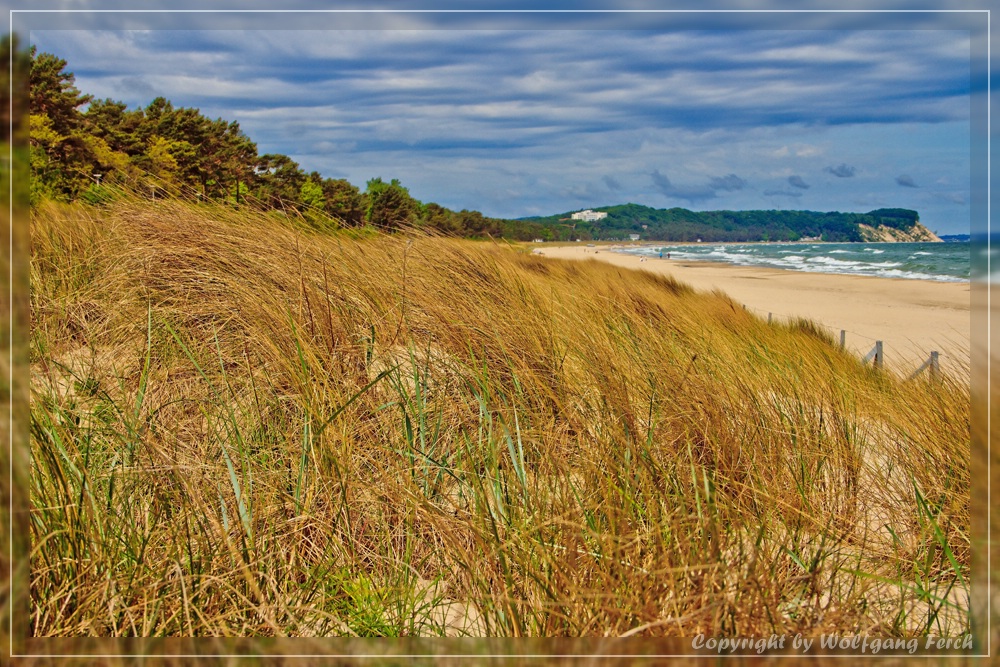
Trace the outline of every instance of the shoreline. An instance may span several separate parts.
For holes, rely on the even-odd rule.
[[[595,242],[599,245],[588,245],[587,249],[591,252],[595,250],[605,250],[610,252],[633,253],[640,251],[653,251],[645,255],[647,260],[664,259],[668,258],[656,256],[656,249],[676,249],[679,253],[689,248],[723,250],[733,247],[746,246],[794,246],[813,247],[825,245],[842,246],[853,245],[848,243],[813,241],[784,241],[780,242],[760,241],[707,243],[703,242],[680,242],[662,243],[640,242],[628,243],[618,242]],[[717,259],[709,259],[713,254],[694,253],[685,257],[674,258],[678,261],[700,262],[713,263],[720,266],[739,266],[749,268],[773,269],[807,273],[816,273],[883,278],[905,278],[909,280],[932,280],[936,282],[969,283],[971,278],[947,274],[916,274],[911,271],[909,276],[859,272],[795,269],[797,268],[777,263],[777,259],[765,257],[751,263],[738,263]],[[856,244],[866,246],[899,246],[900,242],[882,241],[873,241]],[[561,242],[547,247],[577,247],[576,245]],[[532,246],[536,251],[544,252],[546,246],[536,244]],[[842,250],[833,250],[834,254]]]
[[[846,348],[863,357],[873,348],[876,340],[883,341],[886,366],[907,375],[921,365],[933,351],[939,351],[942,370],[968,376],[971,350],[971,282],[947,282],[795,271],[768,267],[749,267],[710,261],[649,258],[612,251],[610,245],[590,247],[548,245],[535,250],[544,257],[580,261],[601,261],[625,268],[669,275],[701,292],[722,291],[760,317],[783,321],[799,317],[807,318],[823,326],[839,341],[841,329],[846,331]]]

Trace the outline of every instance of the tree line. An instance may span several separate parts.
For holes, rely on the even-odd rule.
[[[372,226],[389,230],[418,226],[445,233],[470,237],[501,236],[528,239],[545,231],[536,225],[488,217],[477,211],[454,211],[438,204],[418,201],[397,179],[383,180],[380,176],[367,181],[364,192],[345,179],[324,178],[318,171],[306,172],[290,156],[274,153],[260,154],[255,142],[244,133],[237,121],[208,118],[196,108],[177,107],[161,96],[144,108],[129,109],[125,103],[111,99],[96,99],[78,89],[64,59],[30,48],[30,77],[28,93],[30,162],[32,174],[30,196],[33,204],[45,199],[65,201],[80,200],[96,204],[112,199],[117,186],[151,198],[164,196],[255,205],[296,214],[319,225],[342,227]]]

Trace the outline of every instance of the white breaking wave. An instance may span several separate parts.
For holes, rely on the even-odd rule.
[[[944,272],[934,273],[939,265],[943,270],[953,259],[938,261],[938,253],[911,249],[903,254],[896,248],[860,247],[856,249],[819,244],[734,244],[707,244],[699,246],[661,246],[620,250],[625,253],[652,256],[671,254],[672,259],[688,261],[711,261],[749,267],[765,267],[806,272],[953,282],[968,282],[968,277]],[[996,267],[989,280],[996,283],[999,271]],[[996,248],[993,254],[1000,254]]]

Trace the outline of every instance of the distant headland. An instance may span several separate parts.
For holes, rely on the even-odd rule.
[[[550,240],[589,239],[687,242],[818,241],[841,242],[897,242],[942,241],[939,237],[921,224],[917,211],[899,208],[885,208],[859,213],[770,210],[729,211],[725,210],[696,212],[681,208],[658,209],[632,203],[542,217],[525,218],[521,221],[538,227],[540,239]]]

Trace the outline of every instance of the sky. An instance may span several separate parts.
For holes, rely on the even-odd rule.
[[[363,189],[368,178],[399,179],[418,200],[510,218],[551,214],[630,202],[661,208],[838,210],[863,212],[884,206],[917,209],[924,224],[942,234],[969,232],[973,133],[969,30],[920,27],[892,29],[866,21],[840,22],[833,30],[809,20],[686,21],[658,22],[629,16],[613,19],[513,21],[444,16],[404,15],[380,15],[370,29],[335,29],[341,22],[308,18],[285,30],[279,20],[253,22],[250,29],[160,29],[120,30],[101,25],[70,30],[31,30],[31,43],[66,60],[82,92],[143,108],[158,95],[211,117],[237,121],[261,152],[289,154],[304,170],[346,179]]]

